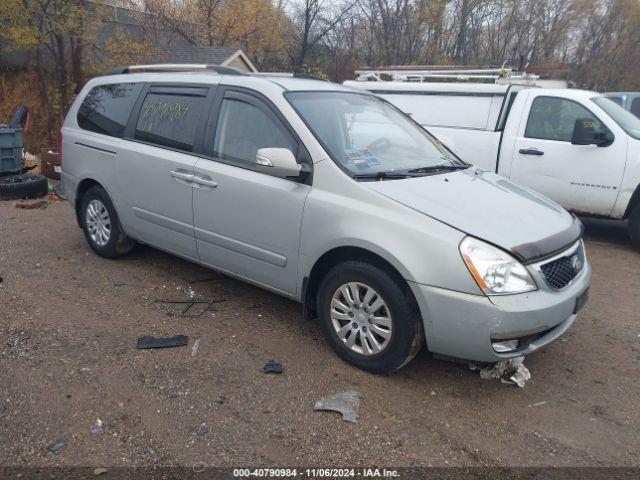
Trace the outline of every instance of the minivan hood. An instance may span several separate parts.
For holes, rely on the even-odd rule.
[[[578,220],[556,203],[529,189],[518,185],[499,175],[471,167],[463,170],[414,178],[387,181],[361,182],[364,186],[400,203],[475,237],[489,242],[511,252],[521,261],[528,262],[550,255],[574,243],[582,235],[582,226]]]

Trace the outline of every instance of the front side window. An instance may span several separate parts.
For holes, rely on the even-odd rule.
[[[590,99],[595,103],[611,117],[627,134],[636,139],[640,139],[640,119],[622,107],[611,101],[611,99],[603,96],[599,96]]]
[[[288,92],[286,97],[304,120],[333,159],[337,162],[352,176],[386,173],[409,174],[450,167],[461,168],[467,167],[423,129],[385,101],[372,95],[338,91],[318,91],[314,92]]]
[[[142,84],[130,83],[102,85],[92,88],[84,99],[79,109],[77,116],[78,125],[82,129],[115,137],[122,138],[129,117],[134,104],[142,88]]]
[[[558,97],[537,97],[533,102],[530,112],[525,132],[525,137],[531,138],[560,141],[571,142],[573,134],[575,123],[577,119],[588,119],[594,122],[594,130],[603,130],[604,126],[597,117],[582,105],[574,101]]]
[[[193,151],[197,131],[202,119],[202,115],[205,104],[206,89],[200,88],[187,89],[183,88],[173,90],[164,88],[156,91],[151,90],[145,98],[140,111],[135,132],[135,139],[162,146],[189,152]]]
[[[296,144],[281,122],[267,110],[253,103],[234,98],[224,98],[221,107],[217,124],[214,145],[214,157],[225,160],[243,167],[255,168],[257,151],[261,148],[287,148],[296,154]]]

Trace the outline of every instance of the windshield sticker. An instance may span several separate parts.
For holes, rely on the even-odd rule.
[[[344,149],[345,163],[349,164],[353,164],[356,168],[361,169],[378,166],[381,165],[380,161],[366,148],[362,149],[352,147]]]

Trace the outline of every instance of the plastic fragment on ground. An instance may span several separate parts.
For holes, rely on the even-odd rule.
[[[188,344],[188,337],[184,335],[177,335],[173,337],[158,338],[151,336],[144,336],[139,338],[137,342],[137,348],[139,349],[162,348],[184,346]]]
[[[500,379],[503,383],[510,384],[514,384],[521,388],[525,387],[525,383],[531,378],[531,372],[523,365],[524,357],[522,356],[499,362],[492,365],[480,369],[480,377],[483,379]]]
[[[67,442],[66,439],[59,439],[54,442],[50,444],[47,448],[50,452],[55,453],[61,449],[67,446]]]
[[[283,366],[279,363],[275,362],[274,360],[270,360],[263,368],[263,372],[266,373],[282,374],[283,372]]]
[[[315,402],[314,410],[321,411],[335,411],[341,413],[343,420],[356,423],[358,415],[361,395],[358,391],[348,391],[326,396]]]

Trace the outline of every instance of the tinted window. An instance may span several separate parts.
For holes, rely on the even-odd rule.
[[[640,118],[640,97],[638,97],[633,100],[631,104],[630,110],[636,117]]]
[[[621,106],[622,106],[622,101],[623,101],[622,97],[609,96],[606,98],[608,98],[615,103]]]
[[[463,165],[436,140],[417,124],[386,101],[372,95],[344,91],[326,92],[287,92],[286,97],[309,126],[317,138],[334,160],[351,174],[372,174],[395,171],[400,173],[408,170],[457,165]]]
[[[539,97],[534,100],[530,113],[524,137],[570,142],[572,138],[575,122],[578,119],[588,119],[594,122],[596,131],[604,128],[601,122],[588,110],[577,102],[557,97]]]
[[[80,128],[99,133],[116,137],[122,137],[133,106],[142,88],[142,84],[128,83],[97,86],[89,91],[78,110],[77,120]]]
[[[159,91],[150,91],[145,98],[141,108],[136,127],[135,139],[168,147],[191,152],[193,148],[197,130],[202,121],[202,114],[205,104],[206,89],[195,88],[191,91],[187,88],[177,88],[173,90],[165,88]]]
[[[595,103],[611,117],[626,133],[636,139],[640,139],[640,119],[627,110],[612,102],[607,97],[600,96],[590,99]]]
[[[288,148],[296,155],[296,145],[291,136],[277,118],[266,111],[267,107],[259,108],[255,105],[237,99],[225,98],[222,104],[216,130],[214,146],[214,156],[235,163],[252,168],[255,167],[257,149],[263,148]]]

